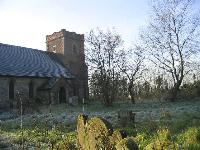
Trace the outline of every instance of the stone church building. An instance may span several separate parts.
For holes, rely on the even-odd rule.
[[[84,35],[66,31],[64,28],[60,32],[55,32],[51,35],[46,35],[46,44],[47,50],[45,51],[17,46],[9,45],[0,43],[0,109],[11,109],[17,107],[20,97],[26,103],[56,104],[61,103],[72,103],[76,100],[82,101],[83,98],[86,99],[88,98],[88,72],[87,67],[85,62],[84,47]]]

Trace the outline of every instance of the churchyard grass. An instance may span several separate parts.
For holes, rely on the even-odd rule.
[[[111,123],[115,129],[125,129],[128,135],[133,137],[140,149],[152,149],[152,145],[162,146],[164,144],[172,146],[176,149],[176,145],[178,145],[179,149],[200,149],[200,101],[182,101],[173,103],[167,102],[141,102],[134,104],[119,102],[113,104],[113,107],[105,107],[97,102],[88,104],[84,106],[84,113],[90,117],[97,116],[103,117]],[[41,149],[54,149],[64,146],[67,150],[66,146],[70,149],[76,149],[76,119],[79,114],[83,113],[83,109],[81,105],[77,106],[68,106],[64,103],[59,105],[55,105],[51,107],[51,114],[48,106],[42,106],[39,110],[41,111],[30,114],[23,115],[23,129],[20,128],[20,116],[12,116],[10,120],[8,115],[7,120],[4,113],[0,115],[4,118],[0,123],[0,147],[11,147],[14,149],[21,149],[22,145],[26,149],[36,148]],[[131,110],[136,113],[135,123],[129,124],[125,127],[123,127],[118,123],[117,112],[120,110]]]

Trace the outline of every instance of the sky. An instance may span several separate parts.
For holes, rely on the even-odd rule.
[[[46,40],[46,36],[63,29],[81,34],[85,34],[91,30],[97,27],[104,29],[115,27],[116,31],[120,34],[125,41],[125,44],[128,45],[134,44],[134,42],[137,38],[140,28],[146,24],[148,20],[149,8],[149,0],[0,0],[0,43],[15,45],[45,50],[46,46],[45,42]],[[200,5],[199,1],[197,5]]]

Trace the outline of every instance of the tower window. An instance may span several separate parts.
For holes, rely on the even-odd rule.
[[[72,47],[73,53],[77,54],[77,48],[75,44],[74,43]]]
[[[14,81],[11,80],[9,83],[9,99],[14,99]]]

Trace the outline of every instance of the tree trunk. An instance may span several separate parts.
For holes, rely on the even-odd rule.
[[[174,86],[172,90],[172,93],[171,102],[175,102],[177,98],[177,96],[180,86],[182,82],[182,79],[180,79]]]
[[[175,102],[177,98],[178,89],[180,89],[176,86],[174,86],[172,90],[172,95],[170,99],[171,102]]]
[[[111,80],[106,78],[104,81],[104,83],[102,89],[103,89],[102,92],[104,103],[104,105],[108,107],[111,106],[112,106],[112,101],[113,103],[112,99],[110,86],[110,82],[108,81]]]
[[[135,103],[135,96],[134,98],[135,95],[133,89],[133,84],[131,82],[128,87],[128,89],[131,99],[131,101],[134,105]]]

